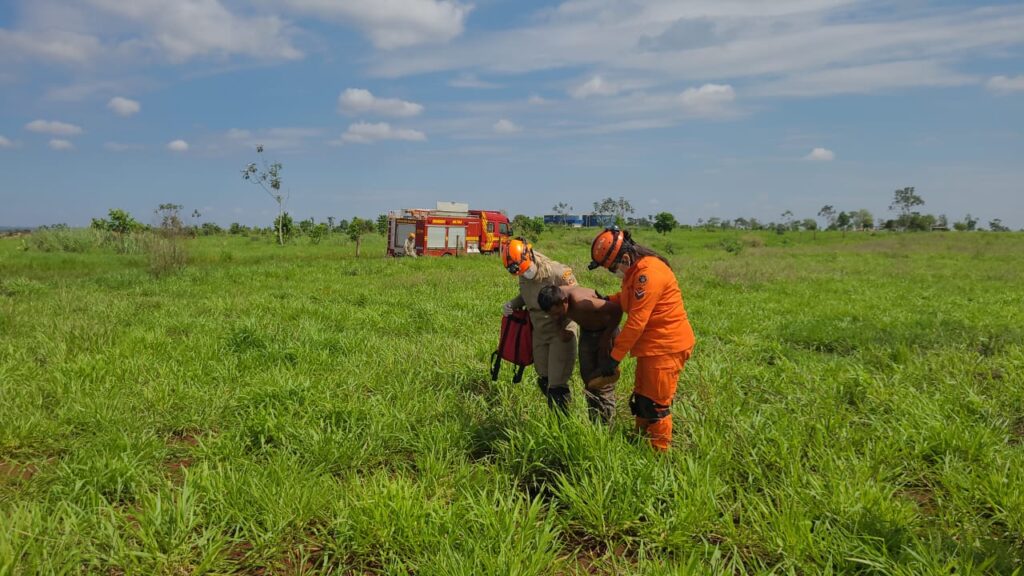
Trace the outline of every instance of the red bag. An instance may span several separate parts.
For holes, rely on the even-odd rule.
[[[527,310],[515,310],[511,315],[502,317],[500,338],[498,348],[491,356],[492,365],[491,372],[492,382],[497,380],[502,360],[508,361],[518,367],[513,377],[513,383],[521,382],[524,370],[529,365],[533,363],[532,339],[532,324]]]

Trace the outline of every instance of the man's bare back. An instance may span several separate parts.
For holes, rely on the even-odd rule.
[[[601,331],[610,329],[618,326],[622,315],[619,305],[601,298],[595,290],[579,286],[562,286],[560,289],[569,302],[565,314],[573,321],[580,325],[582,329],[590,331]]]

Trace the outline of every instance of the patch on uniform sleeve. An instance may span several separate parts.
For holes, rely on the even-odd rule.
[[[573,276],[573,272],[571,268],[566,268],[562,274],[562,278],[563,282],[567,285],[575,285],[575,280]]]
[[[637,288],[634,292],[635,299],[638,300],[642,300],[645,295],[645,290],[642,288]]]
[[[646,283],[647,281],[647,277],[644,273],[638,276],[637,282],[642,285]]]

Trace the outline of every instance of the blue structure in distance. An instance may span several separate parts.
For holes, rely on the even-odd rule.
[[[543,215],[544,224],[549,225],[563,225],[573,227],[605,227],[614,224],[615,219],[613,215],[597,214],[575,215],[549,215]]]

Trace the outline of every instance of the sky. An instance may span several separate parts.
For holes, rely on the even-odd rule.
[[[262,143],[267,162],[281,162],[288,211],[297,219],[369,217],[400,208],[432,207],[437,200],[468,202],[473,207],[540,216],[562,201],[584,214],[601,198],[625,196],[641,216],[667,211],[686,224],[713,217],[776,220],[788,209],[798,218],[815,217],[823,204],[888,217],[894,189],[913,186],[926,203],[922,210],[957,220],[965,214],[1024,228],[1024,2],[888,0],[474,0],[4,0],[0,2],[0,226],[82,225],[119,207],[148,222],[159,203],[178,203],[207,221],[269,226],[277,210],[273,200],[240,175]]]

